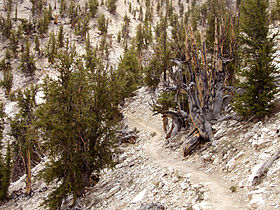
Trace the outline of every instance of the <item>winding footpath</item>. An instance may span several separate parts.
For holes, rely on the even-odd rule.
[[[218,210],[239,209],[248,209],[247,204],[242,201],[242,196],[238,192],[232,193],[221,175],[217,174],[211,174],[198,169],[195,165],[191,165],[183,160],[179,152],[175,152],[167,153],[164,147],[164,134],[160,124],[159,125],[160,119],[155,122],[155,116],[152,116],[152,112],[148,108],[140,113],[138,111],[134,112],[126,112],[125,116],[128,122],[143,132],[151,133],[155,134],[151,138],[147,139],[144,143],[144,153],[148,156],[149,160],[161,167],[176,170],[184,174],[191,174],[191,182],[194,184],[201,184],[205,186],[208,192],[207,200],[210,204],[212,209]]]

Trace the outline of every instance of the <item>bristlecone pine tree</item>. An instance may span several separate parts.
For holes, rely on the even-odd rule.
[[[244,56],[243,64],[244,64],[241,74],[246,80],[239,85],[243,91],[236,96],[234,106],[237,112],[246,118],[256,116],[254,117],[262,118],[268,114],[273,106],[272,102],[274,98],[276,88],[273,75],[276,70],[275,66],[272,64],[274,49],[274,36],[271,38],[268,37],[269,27],[269,17],[268,8],[269,4],[268,0],[247,0],[242,2],[241,15],[241,29],[242,35],[240,39],[243,46],[242,52]]]
[[[58,79],[47,78],[43,86],[45,103],[40,106],[36,115],[39,117],[39,125],[43,134],[44,140],[44,145],[49,151],[49,156],[51,160],[41,174],[47,183],[55,182],[59,183],[54,191],[49,196],[45,203],[51,209],[60,209],[62,204],[63,199],[69,195],[73,195],[73,203],[75,203],[77,198],[83,195],[86,186],[90,186],[92,183],[91,177],[92,173],[99,173],[102,168],[114,166],[113,155],[115,146],[115,129],[117,129],[117,109],[115,105],[114,97],[107,97],[112,95],[111,81],[100,63],[96,68],[85,68],[82,61],[77,57],[74,48],[69,50],[67,46],[65,51],[58,54],[56,68],[59,73]]]
[[[0,202],[8,198],[8,190],[10,183],[10,148],[9,144],[8,144],[6,156],[5,161],[3,158],[0,152]],[[4,119],[5,115],[4,110],[3,103],[0,103],[0,151],[2,150],[2,144],[4,125]]]
[[[17,99],[20,110],[14,119],[10,122],[11,128],[11,133],[10,135],[14,137],[15,141],[13,147],[13,151],[14,155],[13,156],[15,164],[14,167],[14,173],[18,173],[22,171],[22,165],[24,169],[26,176],[26,194],[30,195],[32,190],[31,185],[31,170],[33,161],[39,161],[40,159],[37,152],[39,147],[38,146],[38,136],[37,129],[34,128],[35,122],[35,118],[34,111],[36,107],[35,96],[38,89],[34,86],[30,87],[32,88],[26,89],[23,93],[19,92]]]
[[[226,85],[229,83],[229,70],[235,61],[235,54],[236,46],[234,28],[234,14],[229,7],[224,13],[219,14],[215,19],[214,30],[213,50],[209,52],[206,46],[206,40],[203,33],[194,32],[191,26],[185,26],[185,20],[178,21],[176,24],[176,30],[172,30],[172,38],[171,42],[165,45],[171,47],[171,52],[169,56],[158,56],[163,60],[168,59],[167,77],[164,83],[165,87],[163,91],[169,93],[162,96],[158,102],[153,105],[155,113],[161,113],[163,118],[163,126],[166,127],[167,120],[171,119],[172,123],[169,129],[165,129],[167,141],[172,136],[176,135],[181,128],[185,127],[190,130],[189,134],[186,141],[182,147],[184,156],[189,155],[201,140],[211,140],[213,135],[212,125],[218,121],[222,121],[233,116],[226,109],[231,99],[230,87]],[[174,96],[173,103],[169,98]],[[222,20],[220,24],[218,19]],[[168,52],[168,47],[165,51]]]

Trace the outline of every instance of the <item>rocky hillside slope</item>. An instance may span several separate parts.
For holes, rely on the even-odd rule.
[[[119,162],[114,170],[104,170],[99,182],[95,186],[88,188],[86,194],[81,198],[73,209],[175,209],[220,209],[224,210],[231,209],[280,209],[280,159],[276,160],[261,179],[257,185],[253,185],[254,177],[258,169],[279,151],[280,147],[279,132],[280,119],[279,104],[280,94],[277,95],[277,106],[269,118],[259,122],[241,122],[229,120],[213,126],[216,131],[212,141],[200,146],[194,153],[184,159],[181,154],[181,146],[186,137],[186,132],[182,131],[167,144],[162,127],[161,115],[153,116],[149,103],[154,94],[149,92],[145,87],[136,92],[136,96],[127,100],[123,109],[124,122],[129,128],[138,130],[139,137],[135,144],[122,144],[120,148],[121,152]],[[123,45],[117,42],[117,34],[121,28],[124,15],[127,14],[130,18],[130,37],[134,36],[139,20],[129,13],[129,1],[118,0],[117,5],[117,10],[115,15],[109,13],[105,5],[98,8],[97,17],[102,13],[110,19],[108,28],[111,45],[110,52],[110,61],[112,65],[117,64],[123,51]],[[11,200],[3,204],[0,209],[45,209],[39,205],[52,190],[52,186],[48,186],[41,180],[34,180],[33,189],[33,195],[29,197],[24,195],[25,181],[24,175],[18,181],[11,184],[10,188]],[[34,82],[40,82],[44,76],[53,74],[52,66],[48,64],[47,60],[43,58],[37,61],[38,70],[34,78],[27,77],[18,70],[19,63],[16,59],[12,62],[14,78],[12,91],[25,87]],[[65,28],[65,36],[70,38],[75,43],[79,53],[83,53],[84,44],[79,37],[74,35],[66,18],[58,18],[59,24],[63,24]],[[18,6],[18,18],[30,18],[31,5],[30,1],[24,0]],[[97,18],[90,21],[90,34],[92,46],[100,42],[100,34],[97,28]],[[16,104],[7,99],[2,88],[0,92],[1,98],[5,103],[5,112],[12,117],[17,111]],[[48,160],[45,158],[42,162],[32,169],[32,174],[36,175]],[[8,42],[3,39],[0,45],[0,56],[3,57]],[[49,31],[57,33],[59,26],[51,22]],[[131,1],[134,8],[140,8],[140,3],[145,10],[144,2]],[[275,62],[280,68],[280,47],[276,54]],[[69,197],[64,204],[64,209],[67,209],[73,198]],[[42,46],[47,43],[49,37],[41,38]],[[270,29],[274,32],[279,31],[277,26]],[[53,12],[58,14],[60,9],[56,8]],[[3,8],[3,1],[0,1],[0,8]],[[47,1],[54,6],[54,1]]]

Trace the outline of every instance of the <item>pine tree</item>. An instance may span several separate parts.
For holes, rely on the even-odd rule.
[[[56,55],[57,55],[57,43],[56,38],[54,34],[55,33],[51,33],[50,35],[49,42],[48,41],[46,52],[47,52],[46,55],[48,59],[48,62],[52,64],[54,63]]]
[[[134,91],[138,88],[141,83],[142,77],[142,67],[140,62],[138,58],[138,53],[134,46],[131,46],[124,54],[120,61],[118,68],[115,72],[115,80],[116,78],[118,84],[120,84],[120,87],[115,89],[116,91],[120,91],[120,95],[119,99],[121,100],[125,98],[130,97],[133,91]]]
[[[275,4],[272,9],[271,14],[271,20],[273,21],[280,20],[280,0],[276,0]]]
[[[7,18],[5,18],[1,16],[0,17],[0,28],[3,36],[7,38],[8,39],[10,38],[12,27],[13,29],[13,26],[10,16],[7,16]]]
[[[107,7],[110,13],[115,13],[117,6],[116,5],[116,1],[118,0],[108,0],[107,5]]]
[[[105,34],[107,33],[108,25],[104,14],[102,14],[98,17],[97,22],[98,20],[98,30],[102,33],[100,34]]]
[[[254,116],[261,118],[268,114],[273,106],[272,99],[273,101],[276,89],[274,82],[274,78],[272,74],[277,70],[272,63],[274,50],[274,37],[270,38],[268,37],[269,27],[268,0],[248,0],[242,2],[241,15],[241,31],[243,35],[240,37],[240,41],[243,45],[242,54],[244,58],[243,63],[244,63],[241,75],[246,79],[240,85],[244,92],[236,96],[234,106],[237,112],[244,117],[249,117]]]
[[[53,192],[50,193],[48,199],[43,203],[51,209],[60,209],[63,199],[69,195],[73,195],[74,201],[84,193],[85,187],[91,185],[91,181],[90,177],[93,172],[98,173],[105,167],[110,167],[114,165],[113,159],[114,145],[115,145],[114,136],[116,125],[115,117],[117,109],[114,105],[115,99],[109,96],[112,90],[110,78],[100,65],[94,70],[85,68],[82,62],[76,55],[75,50],[67,48],[72,48],[67,46],[66,50],[59,54],[56,67],[59,74],[57,79],[47,78],[43,85],[45,103],[39,107],[37,114],[44,139],[44,145],[49,151],[49,157],[51,160],[46,168],[42,171],[41,175],[47,183],[55,182],[60,183]]]
[[[97,63],[96,53],[95,48],[94,50],[90,42],[90,37],[88,33],[86,40],[85,46],[86,54],[82,57],[84,57],[85,63],[87,69],[93,72],[95,72],[96,67]]]
[[[10,122],[11,128],[11,133],[10,135],[14,137],[15,141],[14,147],[13,149],[15,161],[20,159],[23,163],[24,169],[26,176],[26,194],[29,195],[31,194],[31,169],[33,161],[40,160],[37,154],[38,150],[38,136],[37,129],[35,129],[35,123],[36,119],[34,113],[36,106],[35,96],[37,92],[37,86],[32,86],[26,90],[22,93],[20,90],[16,99],[18,103],[20,110],[14,119]]]
[[[0,202],[8,198],[8,190],[10,183],[10,157],[11,159],[10,150],[10,146],[8,142],[6,156],[5,161],[3,158],[0,152],[0,201]],[[3,131],[4,129],[4,119],[5,115],[3,103],[0,103],[0,151],[2,150]]]
[[[129,31],[130,23],[130,19],[127,15],[126,13],[123,19],[122,29],[121,34],[122,32],[122,37],[124,40],[125,42],[129,37]]]
[[[39,56],[41,54],[40,45],[40,41],[38,36],[36,34],[35,38],[34,42],[35,42],[34,50],[39,53]]]
[[[25,48],[21,55],[21,59],[20,68],[22,71],[22,72],[32,76],[35,72],[36,71],[36,67],[34,57],[31,53],[30,47],[30,43],[27,41],[25,45]]]
[[[11,55],[9,50],[6,50],[5,58],[0,62],[0,70],[3,71],[3,80],[1,80],[0,84],[4,89],[5,87],[5,94],[8,96],[11,90],[13,82],[13,77],[11,63]]]
[[[99,4],[97,0],[89,0],[88,2],[89,12],[90,10],[90,15],[93,19],[94,18],[97,12]]]
[[[57,34],[58,47],[60,48],[64,46],[64,30],[63,25],[60,25],[58,35]]]

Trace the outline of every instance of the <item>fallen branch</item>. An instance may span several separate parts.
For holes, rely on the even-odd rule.
[[[280,155],[280,150],[277,151],[269,160],[265,162],[255,171],[252,174],[249,178],[248,181],[248,186],[251,187],[259,183],[260,183],[261,176],[262,177],[267,173],[269,169],[272,165],[274,161],[278,159]]]
[[[190,139],[189,138],[188,142],[185,142],[182,147],[183,157],[184,157],[190,154],[193,149],[200,143],[200,137],[201,137],[197,129],[196,132],[196,133],[192,135]]]

